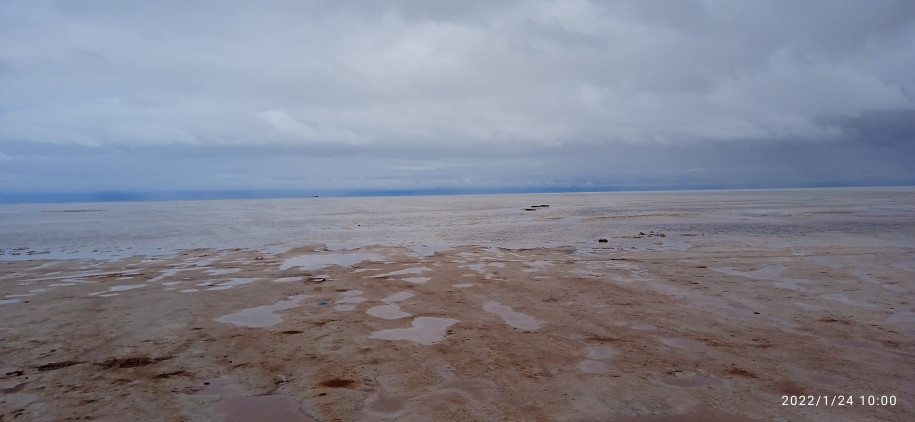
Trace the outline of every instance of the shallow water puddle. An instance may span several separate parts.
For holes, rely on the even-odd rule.
[[[458,284],[453,284],[452,287],[461,288],[466,288],[471,287],[475,284],[471,283],[462,283]]]
[[[227,268],[223,269],[212,269],[204,270],[203,273],[214,276],[230,274],[235,273],[241,271],[241,269],[239,268]]]
[[[387,319],[397,319],[410,316],[413,314],[401,311],[397,304],[386,304],[388,305],[383,305],[372,307],[366,310],[366,314],[380,318]]]
[[[280,283],[284,283],[298,281],[302,279],[302,277],[282,277],[284,278],[279,278],[274,280],[274,282]]]
[[[414,293],[403,291],[405,292],[399,292],[391,295],[381,300],[381,301],[389,304],[405,300],[409,298],[414,296]]]
[[[259,278],[234,278],[230,280],[219,284],[213,287],[206,289],[211,291],[218,290],[224,290],[232,288],[236,286],[246,284],[259,280]],[[213,285],[211,283],[207,285]]]
[[[427,345],[436,343],[440,341],[444,338],[448,327],[458,322],[458,320],[450,318],[424,317],[419,317],[414,319],[410,328],[392,329],[376,331],[371,334],[370,338],[388,340],[408,340]]]
[[[792,290],[804,292],[806,288],[799,285],[809,283],[808,280],[783,277],[780,276],[787,268],[782,265],[768,265],[757,270],[749,271],[742,271],[729,267],[709,267],[709,269],[719,272],[731,275],[736,275],[748,278],[767,280],[772,281],[775,286]]]
[[[384,260],[382,256],[370,253],[338,253],[336,254],[317,254],[305,255],[289,258],[284,261],[280,268],[282,270],[296,267],[303,270],[314,270],[333,265],[348,267],[363,261],[377,261]]]
[[[483,305],[483,309],[488,312],[493,313],[499,316],[508,324],[516,328],[527,330],[535,330],[541,327],[543,322],[529,315],[514,311],[512,308],[501,304],[497,302],[491,301]]]
[[[377,416],[395,416],[403,412],[406,408],[407,401],[413,398],[409,396],[387,396],[382,389],[373,397],[369,399],[370,403],[366,409],[366,413]]]
[[[21,302],[17,299],[0,299],[0,305],[2,305],[16,303]]]
[[[217,322],[229,323],[241,326],[254,327],[265,327],[275,325],[283,321],[282,316],[273,312],[288,309],[299,306],[299,302],[304,299],[313,296],[307,295],[296,295],[290,297],[286,300],[281,301],[274,304],[251,308],[246,309],[217,318]]]
[[[95,296],[97,295],[105,297],[112,295],[111,292],[123,291],[135,289],[147,286],[144,284],[140,284],[138,285],[118,285],[109,287],[109,290],[105,291],[89,293],[88,296]]]
[[[405,278],[402,280],[415,284],[422,284],[431,279],[428,277],[407,277],[409,278]]]

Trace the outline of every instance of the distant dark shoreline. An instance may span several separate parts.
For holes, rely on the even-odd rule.
[[[433,196],[505,194],[613,192],[699,191],[736,190],[799,189],[844,188],[883,188],[908,187],[912,185],[880,185],[876,186],[836,185],[823,185],[819,186],[613,186],[557,187],[486,189],[375,189],[324,191],[230,190],[199,190],[162,192],[146,191],[112,191],[49,193],[0,193],[0,204],[47,203],[112,202],[175,201],[194,200],[253,199],[279,199],[320,197]]]

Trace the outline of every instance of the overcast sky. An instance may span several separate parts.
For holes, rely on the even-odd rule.
[[[891,185],[915,183],[915,2],[909,0],[795,0],[463,1],[250,1],[0,0],[0,194],[9,198],[28,193],[231,191],[254,190],[330,193],[407,190],[486,191]]]

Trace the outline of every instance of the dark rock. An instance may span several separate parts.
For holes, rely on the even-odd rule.
[[[608,239],[604,238],[601,238],[597,240],[599,241],[597,242],[602,243],[608,243]]]

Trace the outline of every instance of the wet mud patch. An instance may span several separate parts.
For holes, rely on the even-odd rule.
[[[99,366],[110,369],[129,368],[145,366],[174,358],[171,356],[152,358],[145,356],[137,356],[139,357],[115,358],[111,358],[95,364]]]
[[[40,371],[44,371],[55,370],[71,366],[84,363],[86,363],[82,361],[63,361],[59,362],[55,362],[42,365],[36,367],[36,369]]]
[[[165,373],[161,373],[154,376],[153,378],[156,379],[166,379],[174,377],[183,376],[189,376],[193,375],[186,371],[182,370],[177,370],[179,371],[174,371]]]
[[[335,379],[326,380],[319,383],[320,386],[332,388],[350,388],[354,386],[355,382],[354,380],[346,379],[335,378]]]

